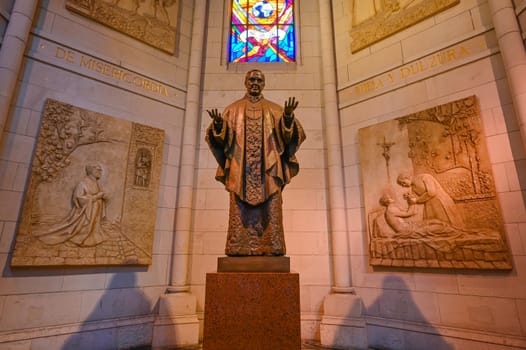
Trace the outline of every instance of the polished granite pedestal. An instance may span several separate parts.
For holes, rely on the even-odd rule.
[[[301,350],[299,282],[299,273],[265,271],[255,271],[253,266],[247,268],[252,272],[240,272],[236,261],[225,264],[234,268],[228,268],[235,272],[227,272],[207,273],[206,280],[205,311],[203,350],[266,350],[270,349],[291,350]],[[238,260],[242,264],[250,263],[249,260]],[[280,262],[274,261],[277,266],[282,266]],[[262,263],[257,258],[256,265]],[[244,258],[228,258],[230,259],[245,259]]]

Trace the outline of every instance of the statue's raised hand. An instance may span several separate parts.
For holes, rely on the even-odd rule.
[[[213,109],[211,110],[206,110],[210,117],[211,118],[212,118],[215,124],[222,124],[222,120],[221,113],[218,112],[218,109]]]
[[[293,117],[294,110],[295,110],[299,103],[299,101],[297,101],[296,102],[295,97],[289,97],[287,101],[285,101],[284,108],[284,115],[288,117]]]

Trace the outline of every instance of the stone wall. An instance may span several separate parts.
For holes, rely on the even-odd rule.
[[[517,348],[526,346],[525,329],[526,292],[524,288],[526,277],[526,247],[525,230],[526,214],[524,202],[525,153],[520,140],[520,136],[487,2],[463,0],[459,4],[351,55],[349,37],[349,1],[333,1],[335,26],[339,97],[351,248],[353,285],[363,300],[370,346],[384,346],[391,349],[430,348],[472,348],[474,342],[481,340],[480,332],[489,333],[483,340],[488,348]],[[359,159],[358,133],[359,129],[462,98],[475,95],[480,102],[482,123],[503,214],[507,239],[512,255],[513,272],[457,272],[450,270],[409,268],[392,269],[372,268],[368,263],[361,171]]]
[[[168,284],[181,141],[191,36],[191,20],[193,12],[193,1],[179,1],[178,34],[175,53],[171,55],[65,9],[65,1],[41,1],[35,18],[18,83],[0,146],[0,258],[3,272],[0,278],[0,348],[38,349],[77,348],[124,348],[151,343],[153,323],[159,297],[164,293]],[[45,101],[50,98],[88,110],[165,130],[159,200],[157,205],[152,261],[151,266],[135,267],[115,267],[16,269],[10,267],[16,229],[20,219],[20,211]]]

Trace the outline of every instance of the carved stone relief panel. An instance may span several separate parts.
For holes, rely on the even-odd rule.
[[[352,15],[352,27],[350,32],[351,40],[351,51],[354,53],[370,45],[442,11],[459,3],[461,0],[354,0],[351,7]]]
[[[153,239],[158,201],[159,186],[164,138],[163,130],[115,118],[83,109],[54,100],[47,100],[45,108],[24,200],[11,266],[52,266],[97,265],[151,265]]]
[[[512,269],[511,260],[505,238],[505,232],[478,110],[477,99],[473,96],[358,130],[370,264],[375,266],[473,269]]]
[[[176,28],[179,5],[179,0],[166,0],[162,1],[156,0],[66,0],[66,8],[85,16],[132,37],[171,54],[175,52],[176,32]]]

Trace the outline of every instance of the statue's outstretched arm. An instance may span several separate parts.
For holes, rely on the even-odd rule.
[[[284,106],[284,115],[285,123],[287,127],[290,127],[292,122],[294,118],[294,111],[297,107],[299,103],[299,101],[295,101],[295,97],[290,97],[285,101]]]
[[[214,127],[217,132],[220,132],[221,129],[223,124],[223,119],[221,115],[222,114],[218,112],[218,109],[213,109],[211,110],[206,110],[209,115],[212,120],[213,118]]]

